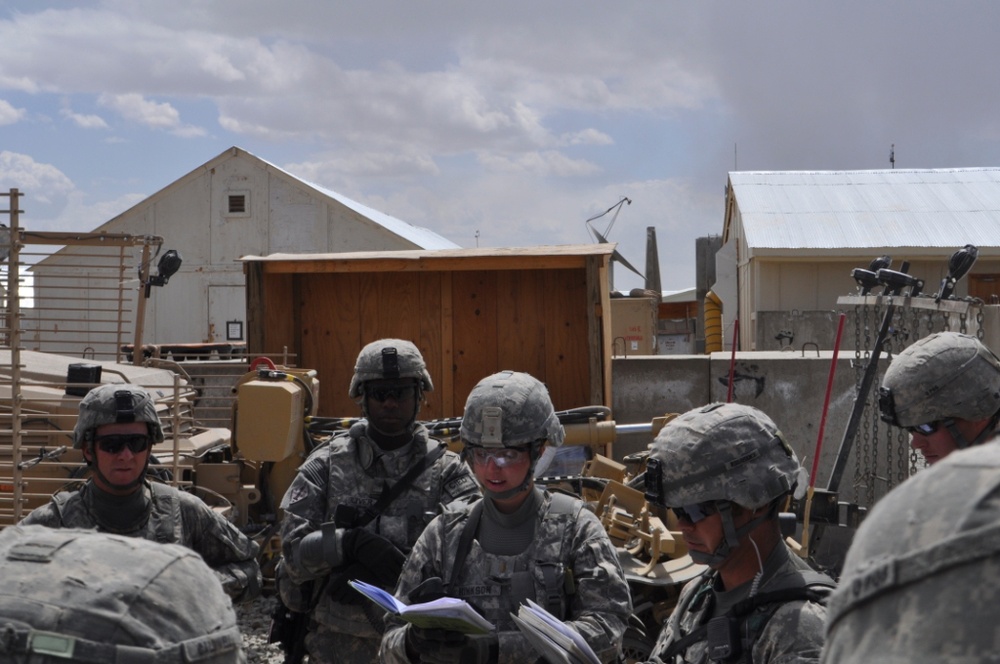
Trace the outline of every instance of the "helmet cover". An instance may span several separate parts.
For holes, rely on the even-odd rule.
[[[793,451],[774,422],[763,412],[753,407],[732,403],[716,403],[691,410],[668,422],[660,431],[652,444],[649,458],[657,469],[659,487],[646,487],[655,502],[667,507],[678,507],[711,501],[729,501],[749,509],[762,507],[795,489],[805,473]]]
[[[1000,359],[974,336],[947,331],[932,334],[917,341],[895,356],[886,371],[879,392],[879,405],[882,419],[899,427],[909,427],[949,418],[958,418],[972,421],[989,418],[1000,409]]]
[[[145,422],[155,443],[163,442],[164,438],[161,424],[152,396],[142,387],[125,383],[111,383],[92,388],[79,403],[79,414],[73,431],[73,446],[78,449],[82,448],[85,440],[89,440],[97,427],[107,424],[135,422]]]
[[[197,553],[178,544],[163,544],[139,538],[72,529],[52,529],[42,526],[11,526],[0,532],[0,620],[5,636],[0,642],[0,660],[27,661],[52,664],[70,662],[154,661],[168,663],[230,664],[246,662],[233,605],[214,573]]]
[[[375,341],[368,344],[360,351],[355,366],[355,371],[349,387],[349,396],[355,400],[363,395],[363,383],[374,380],[410,378],[418,380],[422,392],[433,392],[433,385],[424,360],[418,348],[411,341],[389,338]]]
[[[553,446],[561,446],[565,437],[565,431],[556,414],[547,389],[543,383],[525,372],[503,371],[482,379],[473,389],[467,398],[460,431],[461,439],[466,446],[491,447],[521,447],[544,440]]]
[[[1000,641],[995,628],[995,610],[1000,594],[1000,460],[1000,444],[973,447],[950,454],[941,461],[909,478],[876,503],[857,531],[847,554],[839,585],[829,599],[824,662],[979,662],[995,660]]]

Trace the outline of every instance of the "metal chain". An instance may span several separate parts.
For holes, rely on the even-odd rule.
[[[977,337],[981,342],[984,338],[984,330],[983,326],[984,322],[984,316],[983,312],[982,301],[978,300],[975,306],[977,307],[976,320],[977,327],[976,334]]]
[[[967,311],[960,312],[960,333],[967,334]]]
[[[873,426],[864,429],[861,462],[857,463],[866,489],[866,505],[870,507],[874,504],[874,498],[877,455],[873,451],[877,445],[873,444],[873,439],[877,441],[877,423],[872,416],[870,394],[865,396],[865,404],[863,408],[863,418],[874,422]],[[881,318],[881,299],[878,299],[873,307],[868,310],[865,322],[865,342],[863,354],[865,365],[870,360],[872,343],[871,332],[873,325],[877,325]]]
[[[863,355],[865,347],[862,343],[862,329],[865,328],[867,335],[867,319],[869,312],[869,307],[866,301],[863,305],[855,307],[855,357],[853,365],[855,378],[855,394],[859,393],[863,375]],[[852,453],[855,459],[853,485],[855,489],[859,486],[863,472],[861,460],[862,456],[861,452],[856,446]]]
[[[906,461],[908,446],[908,438],[904,429],[897,427],[888,427],[887,436],[890,443],[889,457],[890,461],[890,470],[887,474],[890,478],[888,490],[906,479]],[[911,315],[912,327],[918,335],[918,318],[915,314],[916,309],[903,305],[897,309],[901,327],[906,317],[908,309]],[[917,339],[908,336],[896,339],[899,344],[911,344]],[[895,476],[891,470],[891,460],[895,456]],[[904,350],[902,346],[896,349],[898,353]]]

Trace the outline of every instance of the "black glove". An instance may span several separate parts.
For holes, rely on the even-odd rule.
[[[443,579],[440,577],[429,577],[413,588],[408,594],[409,604],[420,604],[436,600],[446,596]]]
[[[369,571],[374,578],[374,583],[391,591],[395,586],[406,558],[404,554],[392,544],[389,540],[382,536],[367,530],[356,528],[347,531],[343,537],[343,549],[345,558],[363,566]]]
[[[498,640],[495,633],[483,635],[467,635],[454,631],[439,629],[427,629],[419,628],[411,624],[407,626],[405,640],[407,655],[410,659],[427,664],[489,664],[498,660]]]

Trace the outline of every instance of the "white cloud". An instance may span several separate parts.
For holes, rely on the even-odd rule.
[[[330,188],[335,188],[343,178],[362,178],[369,177],[386,178],[408,176],[415,174],[434,176],[439,174],[440,170],[433,160],[418,154],[408,154],[404,151],[396,152],[380,152],[372,150],[363,152],[351,152],[349,156],[336,156],[316,155],[317,159],[304,162],[290,163],[282,168],[302,179]]]
[[[100,95],[97,100],[99,104],[118,113],[127,120],[147,127],[152,129],[167,130],[172,134],[181,138],[197,138],[207,135],[207,131],[203,128],[181,123],[180,114],[174,106],[167,102],[157,102],[149,100],[137,93],[117,94],[119,95],[104,94]]]
[[[139,94],[133,93],[126,94],[103,94],[98,97],[98,104],[115,111],[127,120],[138,123],[151,128],[172,129],[180,126],[180,113],[169,103],[161,103],[148,100]]]
[[[540,152],[525,153],[512,157],[485,152],[479,154],[479,162],[492,171],[507,172],[519,172],[542,176],[572,177],[593,175],[600,170],[596,165],[588,161],[580,159],[571,159],[556,151],[544,151]]]
[[[107,129],[108,125],[100,116],[92,114],[79,114],[67,109],[61,109],[60,114],[72,122],[77,126],[86,129]]]
[[[29,156],[9,151],[0,151],[0,181],[12,188],[18,188],[25,194],[40,202],[50,204],[64,198],[75,189],[73,182],[57,168],[49,164],[38,163]]]
[[[584,130],[565,134],[560,137],[560,144],[565,145],[613,145],[614,139],[606,133],[593,128],[589,128]]]
[[[8,102],[4,100],[0,100],[0,125],[6,125],[13,124],[24,118],[26,113],[25,109],[16,108]]]

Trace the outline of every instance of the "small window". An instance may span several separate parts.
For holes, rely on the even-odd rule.
[[[230,214],[238,214],[245,213],[247,209],[246,206],[246,197],[242,194],[235,195],[230,195],[228,198],[229,201],[228,210]]]
[[[231,191],[226,193],[226,215],[244,217],[249,216],[249,191]]]

